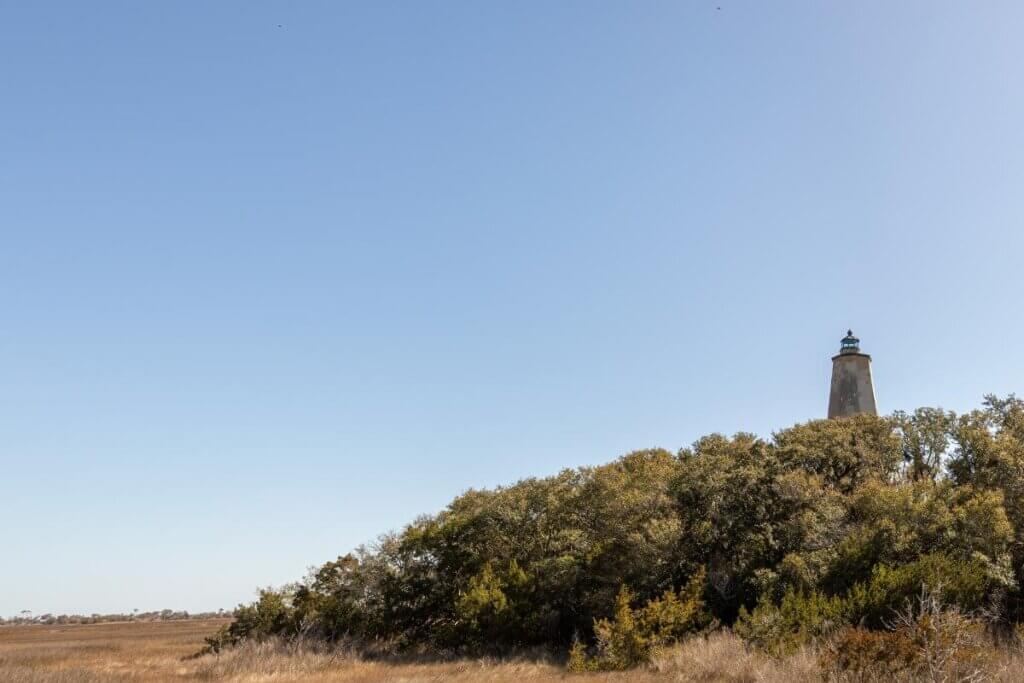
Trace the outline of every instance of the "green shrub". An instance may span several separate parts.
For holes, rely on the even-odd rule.
[[[582,673],[595,670],[593,660],[588,658],[586,646],[577,637],[574,641],[568,653],[567,668],[569,672],[576,673]]]
[[[713,621],[705,606],[702,596],[705,586],[706,572],[701,568],[680,591],[666,590],[664,594],[637,609],[631,607],[632,594],[626,586],[622,586],[617,596],[613,619],[598,619],[594,625],[596,641],[596,656],[588,659],[584,646],[577,638],[569,654],[569,667],[570,671],[623,670],[648,660],[662,648],[677,642],[686,636],[707,628]]]
[[[504,585],[494,572],[490,564],[486,564],[481,572],[470,580],[468,589],[458,597],[456,608],[456,613],[463,627],[461,634],[466,641],[475,643],[499,636],[506,627],[509,616],[509,601],[503,589]]]
[[[651,641],[641,632],[630,604],[631,594],[627,587],[623,586],[618,594],[613,620],[602,619],[595,622],[594,629],[597,642],[597,656],[590,664],[591,670],[624,670],[644,661],[649,657]]]
[[[672,644],[686,636],[702,630],[711,625],[712,618],[706,607],[703,597],[706,581],[706,571],[702,566],[680,591],[666,590],[662,596],[650,601],[635,613],[639,631],[649,642],[652,648],[657,648]]]
[[[844,599],[844,611],[849,622],[883,629],[899,611],[918,598],[922,590],[936,591],[944,604],[953,605],[965,610],[975,610],[981,606],[988,592],[989,585],[985,575],[985,565],[978,560],[959,561],[941,554],[926,555],[912,563],[895,567],[880,565],[875,567],[870,580],[866,583],[856,584]]]
[[[751,612],[742,608],[734,629],[737,635],[764,651],[777,656],[789,654],[807,644],[821,639],[845,624],[845,606],[841,598],[827,596],[817,591],[807,593],[788,590],[778,605],[765,596]]]
[[[212,636],[205,639],[206,645],[205,651],[216,652],[245,640],[261,640],[269,636],[287,632],[292,625],[293,613],[284,592],[265,589],[260,591],[259,599],[251,605],[240,605],[235,612],[235,617],[232,623],[220,629]]]

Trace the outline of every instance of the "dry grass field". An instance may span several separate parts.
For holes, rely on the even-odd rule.
[[[204,637],[219,628],[223,620],[127,623],[51,627],[37,626],[0,628],[0,681],[7,683],[91,683],[103,681],[242,681],[370,683],[375,682],[411,683],[488,681],[495,683],[563,681],[775,681],[788,683],[819,678],[813,657],[798,657],[781,664],[747,652],[735,638],[724,634],[676,650],[646,670],[612,674],[569,675],[560,663],[524,659],[516,661],[463,660],[448,662],[387,662],[362,660],[344,651],[290,647],[277,643],[248,646],[218,656],[188,657],[202,646]]]
[[[512,661],[464,660],[445,662],[388,662],[363,660],[342,650],[291,647],[282,643],[267,643],[242,647],[218,656],[190,657],[223,620],[168,622],[128,623],[49,627],[37,626],[0,628],[0,680],[4,683],[94,683],[104,681],[201,681],[351,683],[426,683],[487,681],[493,683],[575,681],[589,683],[634,682],[717,683],[793,683],[823,680],[815,655],[803,651],[782,662],[748,651],[734,635],[719,632],[706,640],[697,638],[665,654],[646,668],[620,673],[568,674],[559,662],[526,659]],[[1024,670],[1017,659],[993,668],[992,675],[980,680],[1024,681]]]
[[[188,665],[181,658],[200,648],[204,638],[227,620],[188,620],[184,621],[111,623],[83,625],[49,626],[13,626],[0,628],[0,681],[60,681],[77,682],[117,680],[142,681],[160,681],[188,675]]]

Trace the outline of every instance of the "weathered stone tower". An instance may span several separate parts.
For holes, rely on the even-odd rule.
[[[859,339],[853,336],[852,330],[849,330],[847,336],[841,340],[840,353],[832,358],[833,366],[828,412],[828,418],[848,417],[859,414],[877,415],[871,368],[871,357],[860,352]]]

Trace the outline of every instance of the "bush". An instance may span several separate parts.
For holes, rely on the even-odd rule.
[[[959,561],[940,554],[936,554],[923,557],[912,563],[895,567],[879,565],[874,568],[871,578],[866,584],[856,584],[845,598],[844,611],[849,621],[874,628],[882,628],[895,617],[897,613],[909,603],[917,599],[922,590],[933,591],[942,602],[966,610],[976,610],[981,606],[988,592],[989,586],[985,576],[985,565],[977,560]]]
[[[613,619],[599,619],[594,625],[597,652],[595,657],[589,659],[581,642],[577,639],[569,653],[569,667],[570,671],[623,670],[649,660],[664,648],[679,641],[685,636],[707,628],[713,621],[706,610],[702,597],[707,573],[702,569],[693,576],[681,591],[667,590],[661,597],[650,601],[637,610],[630,606],[632,595],[627,586],[622,586],[617,597]]]
[[[997,658],[980,622],[962,613],[957,607],[944,605],[938,591],[922,590],[916,600],[908,602],[904,609],[895,614],[889,630],[873,631],[859,627],[843,629],[823,652],[822,663],[824,668],[864,681],[883,680],[972,681],[983,679],[989,664]]]
[[[468,644],[480,644],[504,640],[508,630],[514,627],[509,600],[504,590],[507,586],[506,582],[497,576],[490,564],[486,564],[481,572],[471,579],[467,590],[458,597],[456,605],[456,612],[461,626],[460,635],[463,641]]]
[[[266,589],[260,591],[259,600],[251,605],[241,605],[236,609],[234,622],[218,630],[214,635],[206,638],[204,652],[219,652],[225,647],[234,645],[244,640],[262,640],[272,635],[288,632],[292,619],[292,614],[285,596],[283,592]]]
[[[846,624],[844,603],[841,598],[828,597],[817,591],[806,593],[789,590],[777,606],[765,596],[750,613],[743,607],[733,629],[738,635],[765,652],[779,656],[789,654],[810,643],[816,642]]]
[[[653,648],[663,647],[677,642],[686,636],[706,629],[712,625],[713,619],[707,610],[703,598],[706,582],[706,571],[702,566],[680,591],[666,590],[661,597],[650,601],[642,608],[635,613],[639,630],[650,642]]]
[[[823,651],[822,660],[823,668],[853,675],[858,680],[870,681],[877,680],[894,680],[907,677],[917,672],[921,668],[922,658],[919,649],[908,635],[902,632],[874,631],[858,627],[846,627],[837,633],[831,644]]]
[[[588,668],[592,670],[624,670],[646,660],[650,653],[651,641],[639,628],[633,611],[630,606],[631,592],[624,585],[618,594],[613,620],[603,619],[596,622],[594,628],[597,644],[597,657],[589,662]]]

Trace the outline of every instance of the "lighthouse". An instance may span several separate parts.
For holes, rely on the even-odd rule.
[[[839,418],[862,414],[877,415],[875,397],[871,371],[871,356],[860,352],[860,340],[854,336],[852,330],[848,330],[847,336],[842,339],[840,352],[832,358],[833,366],[828,411],[828,418]]]

